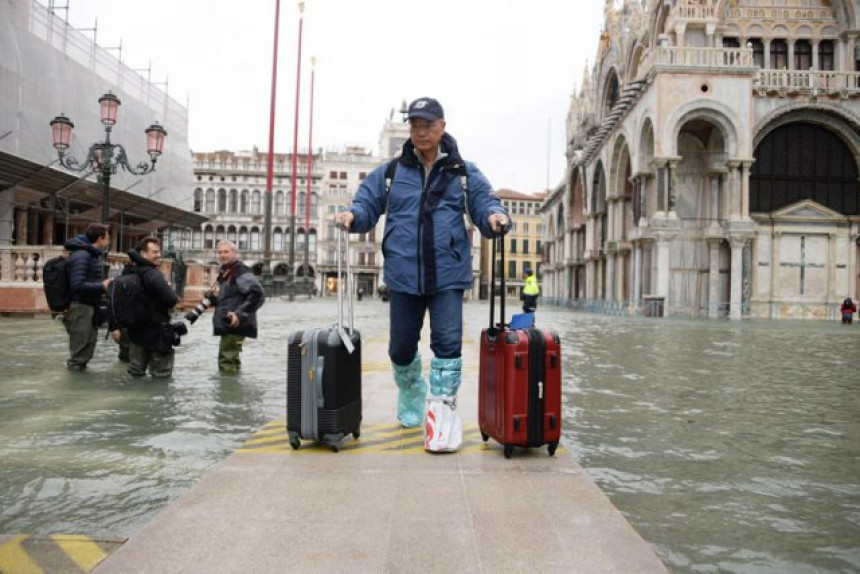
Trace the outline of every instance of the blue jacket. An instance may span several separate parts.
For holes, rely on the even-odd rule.
[[[364,233],[375,227],[381,215],[387,214],[382,244],[385,284],[394,291],[417,295],[452,289],[470,289],[472,285],[471,245],[463,219],[465,202],[461,176],[465,169],[468,179],[468,215],[486,238],[494,235],[487,220],[491,213],[507,214],[484,175],[474,165],[460,158],[455,139],[446,133],[440,143],[442,151],[448,155],[433,166],[425,183],[424,169],[416,156],[411,140],[404,144],[390,189],[386,193],[385,174],[387,164],[377,167],[361,184],[349,209],[354,215],[351,232]]]
[[[102,263],[101,258],[103,251],[94,246],[87,238],[85,234],[81,234],[66,241],[64,248],[70,252],[67,269],[69,277],[70,300],[95,306],[99,304],[104,292],[102,281]]]

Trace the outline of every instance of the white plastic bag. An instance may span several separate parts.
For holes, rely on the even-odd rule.
[[[426,427],[425,438],[425,450],[431,452],[455,452],[460,448],[462,441],[462,422],[457,410],[455,397],[443,396],[433,396],[427,399]]]

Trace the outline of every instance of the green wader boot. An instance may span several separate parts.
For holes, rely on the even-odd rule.
[[[462,358],[445,359],[431,358],[430,383],[430,394],[435,397],[442,397],[455,398],[461,383]]]
[[[399,388],[397,416],[402,426],[409,428],[422,426],[424,419],[424,407],[427,390],[427,382],[422,376],[421,356],[417,352],[410,365],[402,366],[393,364],[395,382]]]

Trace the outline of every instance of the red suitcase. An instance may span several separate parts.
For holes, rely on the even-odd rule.
[[[556,332],[536,328],[522,329],[510,329],[504,322],[504,277],[501,278],[501,321],[493,326],[495,293],[495,261],[496,241],[504,241],[496,237],[493,241],[491,284],[490,327],[482,331],[481,338],[479,381],[479,427],[484,442],[491,437],[504,446],[504,456],[509,459],[515,446],[538,447],[547,444],[550,457],[555,453],[561,434],[561,359],[559,338]],[[501,249],[501,269],[504,270],[504,244]]]

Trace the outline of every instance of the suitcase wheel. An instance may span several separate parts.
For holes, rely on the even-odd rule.
[[[330,446],[332,450],[332,451],[336,453],[340,451],[340,444],[338,443],[332,443]]]
[[[300,440],[297,436],[292,436],[292,434],[289,438],[289,443],[292,448],[292,449],[297,450],[299,449],[301,445],[301,441]]]
[[[514,445],[504,445],[504,450],[503,448],[504,456],[506,459],[510,459],[512,455],[514,449]]]
[[[482,431],[480,433],[483,441],[486,442],[489,440],[489,435],[488,435]]]
[[[357,439],[360,437],[360,427],[354,430],[353,433],[352,432],[354,438]]]
[[[548,451],[550,456],[554,456],[555,453],[557,448],[558,444],[557,442],[553,443],[549,443],[548,446]]]

